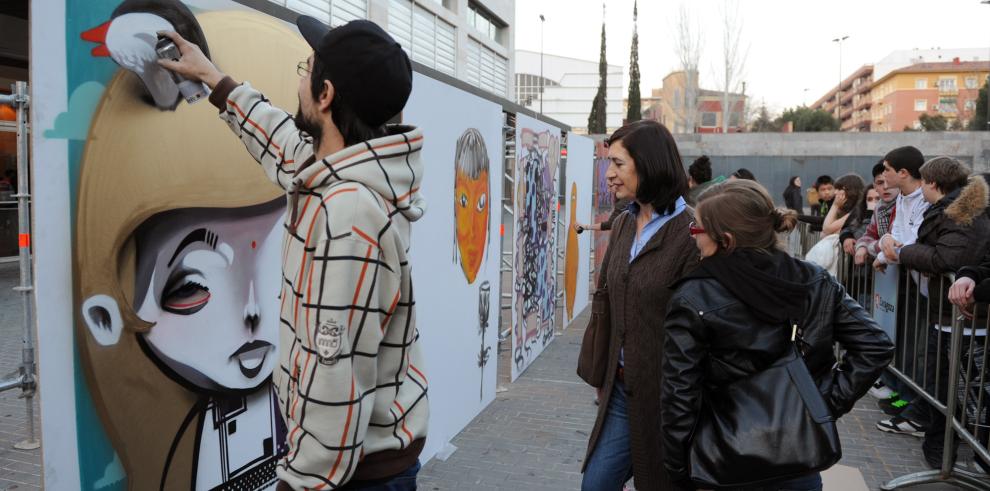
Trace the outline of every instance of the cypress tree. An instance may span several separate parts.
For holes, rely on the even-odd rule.
[[[630,59],[628,102],[628,106],[626,122],[634,122],[642,119],[641,108],[640,79],[640,73],[638,63],[638,43],[637,20],[638,15],[637,2],[634,1],[634,30],[632,39]]]
[[[588,130],[589,134],[603,134],[607,131],[606,108],[607,73],[606,50],[605,17],[604,16],[605,6],[603,2],[603,19],[601,37],[601,47],[599,67],[599,74],[600,78],[597,92],[592,104],[592,106],[588,121]]]

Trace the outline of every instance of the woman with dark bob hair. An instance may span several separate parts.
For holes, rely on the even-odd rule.
[[[664,126],[654,121],[638,121],[621,127],[607,141],[610,163],[605,177],[619,199],[633,199],[632,203],[613,225],[606,257],[602,265],[610,305],[611,335],[609,343],[609,361],[603,384],[598,390],[600,405],[590,439],[584,466],[583,491],[618,491],[633,476],[637,490],[671,489],[672,484],[663,468],[660,450],[659,396],[662,346],[664,337],[663,322],[671,292],[669,286],[697,264],[697,257],[687,230],[693,216],[683,197],[687,190],[687,180],[674,139]]]
[[[850,411],[893,357],[893,344],[862,307],[848,296],[839,281],[818,266],[791,257],[782,251],[778,233],[792,230],[796,223],[795,211],[776,209],[767,191],[756,182],[741,180],[713,187],[699,203],[690,232],[702,257],[698,267],[677,283],[666,316],[660,405],[663,464],[680,490],[703,485],[692,471],[715,461],[724,463],[714,471],[718,482],[740,482],[741,476],[760,483],[758,487],[742,489],[814,491],[822,489],[821,477],[815,468],[785,467],[796,461],[795,455],[773,455],[779,444],[769,444],[764,453],[769,454],[767,465],[733,465],[730,452],[797,433],[789,430],[810,424],[802,411],[791,413],[780,405],[796,387],[788,384],[766,389],[775,396],[759,398],[759,407],[748,405],[738,425],[748,428],[743,438],[730,442],[710,428],[715,415],[724,415],[727,408],[738,407],[742,384],[796,350],[811,378],[804,387],[814,384],[822,396],[818,401],[834,419]],[[811,442],[790,442],[807,450],[838,459],[831,447],[806,448]],[[840,365],[836,363],[834,345],[837,341],[847,351]],[[706,434],[704,450],[692,446],[692,439]],[[767,425],[761,415],[778,415],[780,423]]]

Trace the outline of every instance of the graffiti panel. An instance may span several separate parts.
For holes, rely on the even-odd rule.
[[[558,238],[557,227],[558,219],[557,194],[559,178],[560,148],[561,130],[519,114],[516,130],[515,236],[513,242],[512,357],[512,380],[516,379],[553,339],[557,304],[557,264]]]

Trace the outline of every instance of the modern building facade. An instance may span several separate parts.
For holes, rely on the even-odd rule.
[[[908,50],[895,51],[874,64],[862,66],[809,107],[830,112],[840,121],[840,131],[895,132],[920,128],[919,117],[923,114],[944,116],[952,129],[965,125],[974,114],[979,88],[983,86],[990,71],[987,48],[966,49]]]
[[[289,9],[322,19],[334,27],[354,19],[369,19],[379,24],[402,45],[412,60],[503,98],[510,98],[513,93],[514,0],[268,0]]]
[[[654,97],[659,95],[660,102],[650,111],[649,116],[665,125],[674,133],[721,133],[723,118],[728,117],[728,133],[744,132],[746,124],[744,116],[746,104],[746,95],[741,93],[729,93],[729,111],[723,110],[723,92],[699,88],[697,74],[691,78],[690,88],[686,71],[674,71],[664,77],[662,87],[652,91]],[[695,102],[692,109],[689,101],[693,90]]]
[[[923,114],[944,116],[948,121],[950,129],[962,129],[974,115],[980,87],[984,85],[990,72],[990,62],[982,61],[965,62],[957,60],[950,62],[920,63],[892,71],[874,83],[872,92],[873,102],[871,131],[886,132],[920,129],[919,117]]]
[[[516,103],[570,126],[577,132],[586,132],[592,103],[597,93],[599,82],[599,62],[548,54],[524,50],[515,50]],[[621,126],[625,115],[623,100],[624,91],[622,66],[607,65],[606,109],[606,126],[609,133]]]

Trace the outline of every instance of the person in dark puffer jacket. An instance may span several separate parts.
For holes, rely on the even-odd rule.
[[[949,338],[953,322],[948,283],[942,281],[942,276],[977,264],[990,246],[990,218],[986,213],[990,189],[983,177],[968,178],[969,168],[950,157],[935,157],[921,167],[922,191],[926,200],[931,204],[919,229],[917,243],[902,248],[899,259],[905,267],[926,274],[929,278],[928,324],[932,327],[927,333],[927,362],[925,369],[926,391],[931,393],[938,387],[938,398],[943,402],[947,400],[947,372],[949,352]],[[944,450],[945,417],[939,412],[926,405],[931,422],[926,429],[922,448],[925,459],[932,468],[940,468]],[[978,334],[972,352],[977,366],[982,366],[984,338]],[[969,357],[971,336],[964,338],[964,353]],[[986,326],[985,310],[975,324]],[[956,448],[950,450],[954,461]]]

